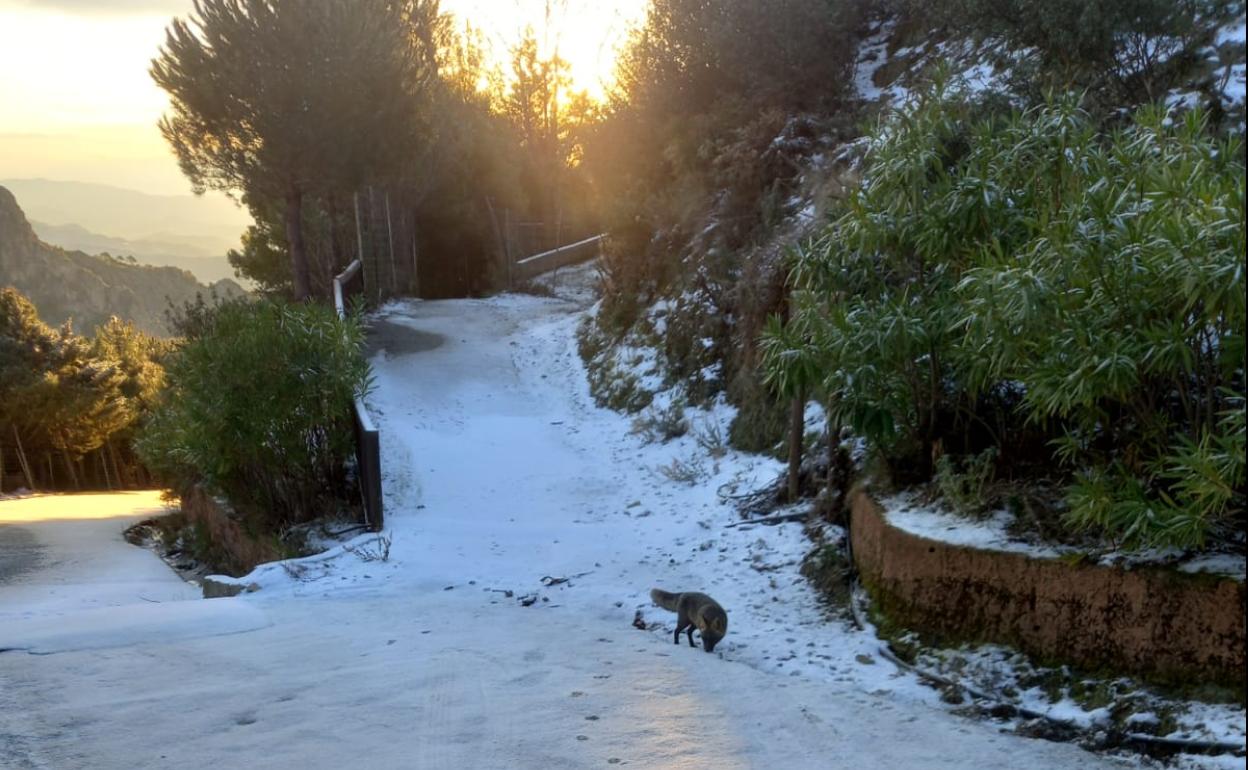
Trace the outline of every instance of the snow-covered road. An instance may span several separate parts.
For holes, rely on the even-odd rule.
[[[653,445],[630,433],[630,419],[594,407],[574,348],[578,306],[558,299],[505,296],[486,300],[397,303],[382,310],[382,350],[373,359],[378,388],[369,400],[382,432],[390,559],[369,559],[381,550],[372,535],[290,566],[265,565],[246,579],[263,589],[231,600],[189,601],[150,596],[93,619],[101,630],[56,634],[47,625],[59,610],[0,593],[0,646],[29,648],[0,654],[0,768],[95,768],[177,767],[574,768],[622,765],[650,768],[1074,768],[1123,766],[1077,748],[1002,734],[997,726],[951,715],[931,692],[874,655],[875,640],[827,620],[796,569],[805,547],[798,527],[724,529],[736,516],[715,494],[726,483],[744,490],[778,472],[774,461],[729,453],[717,459],[701,456],[693,436]],[[729,636],[712,655],[672,644],[673,617],[650,606],[647,591],[655,585],[672,590],[705,590],[730,612]],[[702,471],[698,484],[676,482],[654,470],[676,458]],[[641,632],[631,625],[637,609],[663,628]],[[220,607],[214,620],[191,607]]]

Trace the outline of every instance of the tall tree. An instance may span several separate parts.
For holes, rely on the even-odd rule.
[[[511,72],[512,78],[502,106],[519,133],[527,163],[528,189],[531,201],[545,226],[546,246],[553,246],[557,236],[555,224],[557,217],[560,176],[567,162],[567,131],[562,122],[565,93],[570,86],[569,63],[559,56],[557,44],[552,52],[544,53],[532,27],[527,27],[517,47],[512,50]]]
[[[437,19],[438,0],[197,0],[188,19],[174,19],[150,71],[154,81],[170,95],[172,106],[159,125],[196,192],[212,189],[282,201],[296,299],[306,299],[311,291],[309,265],[303,242],[302,211],[305,196],[349,186],[382,171],[419,129],[420,94],[436,70],[427,26]]]
[[[85,454],[98,450],[110,436],[130,424],[136,417],[137,402],[129,401],[124,390],[128,377],[127,366],[146,380],[159,377],[159,368],[141,359],[146,350],[125,351],[118,345],[104,340],[98,350],[109,354],[109,358],[98,357],[89,340],[74,334],[69,323],[55,331],[39,320],[34,304],[11,288],[0,289],[0,427],[5,443],[11,438],[29,482],[34,484],[34,475],[30,472],[29,452],[40,451],[47,460],[53,452],[61,455],[68,478],[78,488],[80,478],[75,466]],[[108,326],[117,344],[115,322]],[[127,331],[138,336],[131,326]]]

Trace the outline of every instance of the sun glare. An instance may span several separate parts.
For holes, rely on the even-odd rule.
[[[442,9],[453,14],[459,22],[466,22],[481,30],[491,45],[494,60],[505,70],[510,57],[509,51],[518,41],[526,26],[530,26],[546,47],[545,54],[556,53],[569,63],[573,90],[586,90],[592,98],[601,99],[612,82],[616,57],[630,30],[642,20],[648,0],[443,0]]]
[[[69,3],[45,6],[16,0],[0,0],[0,71],[18,74],[0,79],[0,178],[39,176],[111,183],[159,193],[186,192],[186,184],[154,126],[167,105],[167,98],[148,76],[148,67],[164,38],[164,30],[174,15],[186,16],[192,9],[191,0],[158,0],[110,9],[105,2],[85,10],[57,10],[75,7]],[[510,52],[530,25],[549,53],[556,53],[569,62],[573,91],[586,90],[592,98],[602,99],[612,79],[616,56],[630,29],[642,19],[648,0],[442,0],[442,10],[478,29],[486,37],[494,62],[506,73]]]
[[[10,74],[0,80],[0,132],[38,132],[84,125],[149,123],[157,120],[167,100],[147,75],[147,67],[163,38],[163,29],[168,20],[162,15],[140,15],[91,17],[22,8],[0,3],[0,70]]]
[[[24,498],[0,501],[0,524],[14,524],[43,522],[162,515],[167,509],[160,491],[154,490],[90,494],[42,494]]]

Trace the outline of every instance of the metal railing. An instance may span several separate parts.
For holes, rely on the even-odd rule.
[[[600,255],[603,241],[605,235],[600,234],[580,241],[526,257],[516,262],[512,270],[512,283],[528,280],[540,274],[562,267],[586,261]]]
[[[377,532],[382,528],[384,519],[383,514],[379,433],[372,421],[362,400],[358,397],[353,400],[352,418],[359,478],[364,506],[364,523]],[[335,308],[340,317],[346,318],[346,296],[359,296],[363,294],[364,286],[361,261],[357,259],[332,280]]]

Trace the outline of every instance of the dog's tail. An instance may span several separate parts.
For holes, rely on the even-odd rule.
[[[664,609],[673,612],[677,612],[677,605],[681,594],[673,594],[656,588],[651,590],[650,595],[655,604]]]

